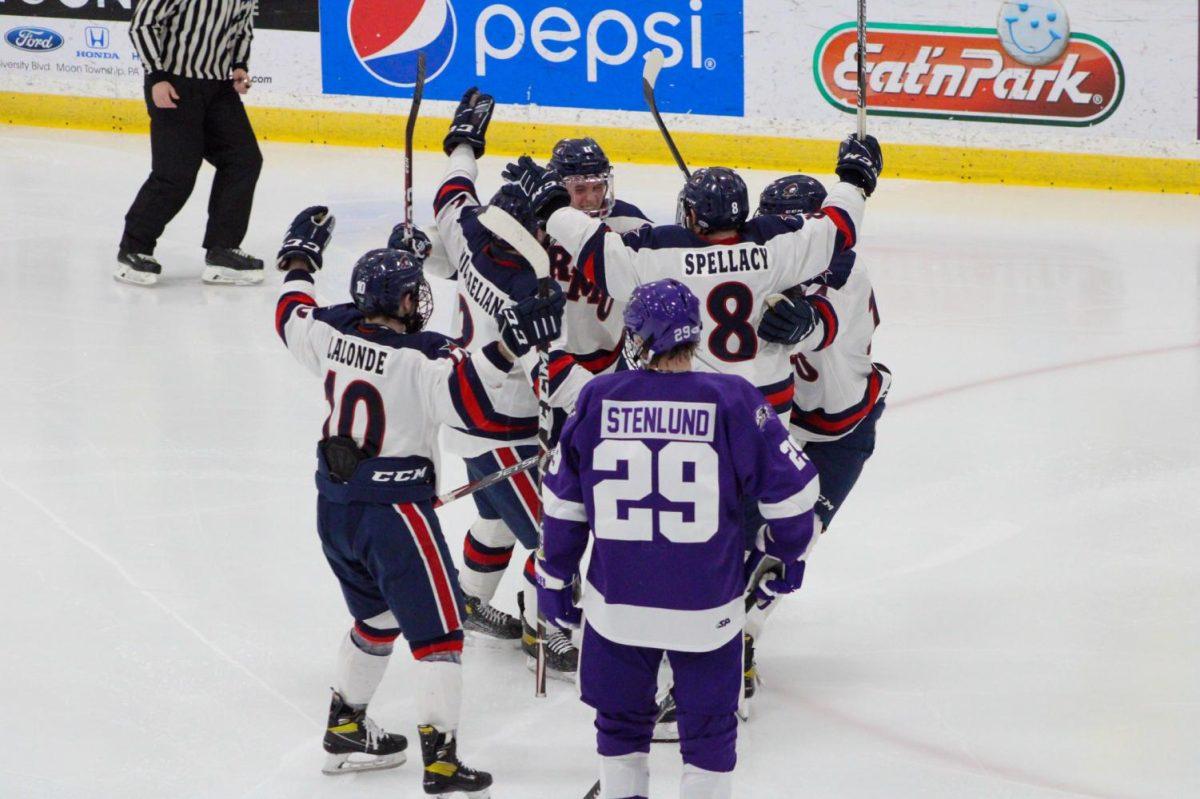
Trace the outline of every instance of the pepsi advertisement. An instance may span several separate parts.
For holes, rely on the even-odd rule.
[[[419,51],[427,56],[426,98],[457,101],[467,87],[478,85],[503,103],[615,110],[645,110],[640,84],[644,54],[657,47],[667,58],[657,89],[661,111],[729,116],[744,116],[743,0],[574,0],[557,6],[552,0],[320,0],[320,20],[323,90],[326,94],[392,97],[411,97]]]

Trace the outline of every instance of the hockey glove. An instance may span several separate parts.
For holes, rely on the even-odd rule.
[[[529,156],[523,155],[514,163],[510,162],[501,173],[501,177],[510,183],[518,187],[527,198],[532,198],[538,184],[547,170],[539,165]]]
[[[575,596],[574,581],[564,582],[546,574],[539,561],[536,573],[538,613],[550,623],[561,629],[578,629],[582,621],[582,612],[575,604]]]
[[[765,341],[785,345],[795,345],[809,335],[814,329],[816,322],[815,312],[807,300],[802,295],[792,299],[782,295],[773,295],[768,298],[769,307],[765,312],[758,328],[758,336]]]
[[[419,228],[401,222],[394,227],[388,241],[388,248],[403,251],[411,254],[423,262],[428,256],[432,249],[432,243],[428,235]]]
[[[747,609],[754,604],[764,607],[774,601],[777,596],[794,592],[801,587],[805,568],[805,561],[801,560],[786,564],[768,553],[755,549],[751,553],[745,565],[747,584]]]
[[[502,310],[496,318],[502,340],[507,348],[518,359],[533,348],[548,345],[561,335],[563,313],[566,300],[561,288],[556,281],[547,280],[548,292],[546,297],[532,296]]]
[[[883,167],[883,158],[879,143],[875,137],[869,135],[861,142],[856,135],[851,135],[842,142],[839,149],[836,173],[841,180],[861,188],[869,198],[876,188],[879,175]]]
[[[444,151],[449,156],[461,143],[471,145],[476,158],[482,157],[486,148],[486,134],[494,109],[494,101],[491,96],[480,92],[475,86],[465,92],[456,111],[449,130],[444,140]]]
[[[282,271],[287,271],[290,259],[301,258],[308,262],[314,272],[320,270],[323,265],[323,252],[330,240],[335,226],[335,218],[326,206],[315,206],[304,209],[291,223],[285,235],[284,241],[277,256],[277,268]]]

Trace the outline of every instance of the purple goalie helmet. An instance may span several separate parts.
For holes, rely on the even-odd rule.
[[[698,299],[687,286],[673,279],[664,279],[639,286],[635,289],[623,315],[627,338],[627,348],[631,347],[640,356],[657,356],[683,344],[699,342],[702,325]]]

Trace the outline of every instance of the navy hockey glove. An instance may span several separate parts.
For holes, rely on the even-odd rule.
[[[523,156],[515,163],[509,163],[502,173],[503,177],[519,189],[529,200],[531,211],[543,224],[557,209],[570,205],[570,196],[563,183],[561,177],[556,171],[539,165],[531,157]]]
[[[444,151],[448,156],[461,144],[467,144],[471,146],[477,159],[484,154],[486,147],[486,133],[493,114],[494,100],[490,95],[480,92],[475,86],[465,92],[456,111],[449,130],[444,140]]]
[[[522,155],[516,163],[510,162],[500,174],[503,179],[517,186],[528,199],[532,197],[542,177],[547,169],[538,165],[529,155]]]
[[[399,223],[393,229],[388,241],[388,248],[408,252],[423,262],[428,256],[432,249],[432,243],[429,237],[420,228],[403,223]]]
[[[765,312],[758,328],[758,336],[765,341],[785,345],[795,345],[809,335],[816,325],[816,315],[810,303],[802,296],[792,299],[783,295],[773,295],[768,299],[769,307]]]
[[[883,167],[883,159],[880,145],[876,138],[869,135],[861,142],[856,135],[851,135],[842,142],[839,149],[836,173],[841,180],[861,188],[867,196],[871,195],[876,187],[879,175]]]
[[[335,226],[335,218],[326,206],[312,206],[301,212],[291,223],[285,235],[284,241],[277,255],[277,268],[285,272],[288,268],[288,262],[295,257],[306,260],[315,272],[323,267],[323,252],[330,240]]]
[[[548,292],[546,297],[532,296],[502,310],[496,318],[502,340],[506,347],[515,357],[519,358],[533,348],[548,345],[561,335],[563,313],[566,299],[557,281],[547,280]]]

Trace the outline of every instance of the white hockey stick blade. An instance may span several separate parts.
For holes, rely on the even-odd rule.
[[[548,254],[529,231],[508,213],[494,206],[489,206],[477,217],[481,224],[494,234],[516,249],[519,254],[531,265],[537,278],[541,279],[550,277],[550,264]]]
[[[646,53],[644,57],[645,62],[643,72],[643,80],[649,87],[654,88],[665,61],[665,55],[661,49],[655,49]]]

